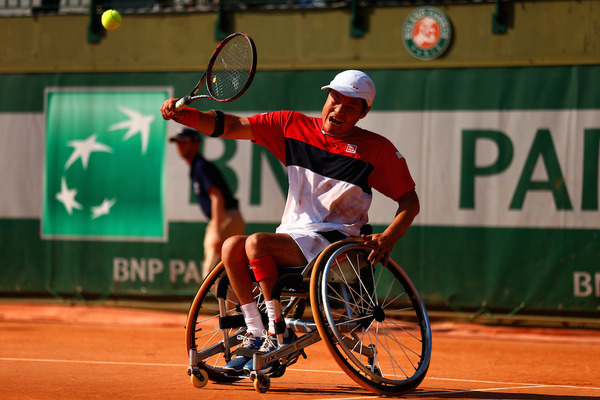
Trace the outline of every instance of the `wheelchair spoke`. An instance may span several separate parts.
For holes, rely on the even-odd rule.
[[[208,317],[202,320],[197,321],[196,324],[197,325],[203,324],[211,320],[218,319],[218,314],[216,314]],[[214,310],[215,313],[219,312],[217,311],[219,310]],[[205,311],[207,310],[202,310]]]
[[[372,304],[376,304],[376,297],[373,292],[372,294],[366,286],[361,277],[360,261],[359,254],[357,252],[354,256],[357,258],[353,261],[348,254],[344,254],[346,263],[349,264],[352,270],[353,276],[347,278],[340,260],[336,258],[335,263],[338,269],[331,269],[330,272],[344,283],[352,291],[353,296],[357,296],[353,300],[357,303],[356,299],[364,300],[366,295],[368,298],[368,302]],[[351,283],[356,279],[358,283],[358,289],[355,289]],[[372,268],[370,268],[371,276],[373,275]]]
[[[396,362],[391,353],[389,345],[387,342],[388,339],[386,335],[384,335],[385,343],[381,342],[379,335],[379,331],[380,327],[378,323],[375,333],[375,339],[376,343],[382,344],[376,348],[383,348],[391,361],[390,366],[391,367],[393,376],[397,378],[396,367],[402,371],[402,367]],[[383,371],[384,369],[382,365],[382,361],[378,354],[376,354],[375,359],[380,370]]]
[[[414,364],[410,355],[406,353],[407,351],[411,353],[414,358],[414,356],[419,357],[421,354],[413,350],[408,345],[397,339],[396,335],[393,329],[382,325],[382,329],[386,329],[389,333],[385,335],[386,341],[389,339],[393,341],[397,346],[401,348],[404,354],[415,370],[417,369]],[[420,340],[413,335],[410,335],[419,342],[420,347]],[[389,355],[392,357],[392,354]]]
[[[332,285],[328,285],[332,294],[328,296],[332,301],[329,303],[334,302],[340,303],[344,305],[346,309],[351,309],[352,313],[350,313],[351,315],[361,306],[361,302],[354,301],[350,301]],[[343,311],[341,315],[344,315]]]
[[[421,343],[422,342],[422,338],[418,337],[415,333],[410,331],[411,330],[406,329],[406,325],[407,326],[413,327],[412,331],[418,330],[413,328],[419,328],[419,324],[417,323],[403,323],[401,326],[398,322],[394,321],[390,321],[390,323],[394,325],[399,330],[410,336]]]

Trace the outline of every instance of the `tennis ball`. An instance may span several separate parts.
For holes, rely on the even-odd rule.
[[[212,82],[215,83],[216,83],[217,79],[218,78],[214,77],[213,78]]]
[[[116,10],[112,9],[105,11],[102,15],[102,25],[108,30],[114,30],[118,28],[120,26],[121,22],[121,16]]]

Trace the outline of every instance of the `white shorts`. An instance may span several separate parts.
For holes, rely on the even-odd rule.
[[[304,232],[300,233],[286,233],[294,240],[301,250],[305,257],[308,262],[312,261],[321,251],[331,244],[327,239],[320,234],[315,232]]]

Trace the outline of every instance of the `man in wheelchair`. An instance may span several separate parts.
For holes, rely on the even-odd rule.
[[[201,112],[192,108],[175,111],[176,98],[164,102],[161,108],[162,117],[191,127],[208,136],[250,140],[267,148],[287,167],[289,190],[281,224],[274,233],[258,233],[230,237],[223,245],[222,258],[232,288],[239,299],[247,330],[242,346],[247,352],[242,351],[223,368],[236,372],[252,371],[252,352],[267,352],[275,348],[275,325],[281,317],[276,315],[271,293],[278,276],[277,266],[286,267],[305,265],[330,244],[350,236],[361,236],[360,229],[367,223],[373,188],[396,201],[398,206],[395,216],[383,233],[361,235],[365,244],[373,248],[369,256],[370,262],[386,261],[394,245],[405,233],[419,211],[419,200],[405,159],[389,140],[377,134],[355,126],[370,111],[375,95],[375,86],[369,76],[358,70],[346,70],[336,75],[332,81],[320,89],[328,91],[321,118],[316,118],[292,111],[278,111],[247,117],[240,117],[218,111]],[[252,276],[249,265],[266,301],[269,323],[265,328],[252,292]],[[283,334],[284,342],[293,340],[294,334],[289,329]],[[267,364],[261,371],[267,373],[271,367]]]

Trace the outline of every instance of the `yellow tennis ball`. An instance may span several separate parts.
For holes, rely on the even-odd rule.
[[[216,83],[217,79],[218,78],[214,77],[213,78],[212,82],[215,83]]]
[[[121,22],[121,16],[116,10],[112,9],[105,11],[102,15],[102,25],[108,30],[114,30],[118,28],[120,26]]]

